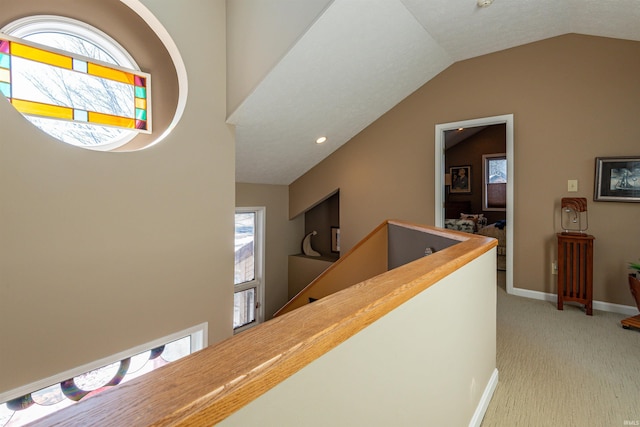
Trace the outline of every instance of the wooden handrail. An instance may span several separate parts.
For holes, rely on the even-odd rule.
[[[460,243],[431,255],[384,273],[266,322],[233,337],[51,415],[33,423],[34,426],[96,425],[103,426],[176,426],[212,425],[224,419],[327,352],[454,271],[485,253],[497,245],[497,241],[486,237],[392,221],[388,223],[401,224],[460,241]]]

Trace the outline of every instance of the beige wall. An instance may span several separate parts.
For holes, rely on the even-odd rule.
[[[188,72],[190,90],[184,116],[172,133],[160,144],[144,151],[128,153],[106,153],[84,150],[60,143],[37,131],[6,102],[0,102],[0,203],[0,393],[127,349],[203,322],[208,322],[210,344],[232,335],[234,168],[233,134],[225,123],[225,1],[191,0],[187,9],[181,2],[162,0],[143,0],[172,36],[181,53]],[[207,40],[207,49],[202,49],[202,39]]]
[[[555,233],[560,230],[557,214],[560,197],[581,196],[589,198],[589,232],[595,236],[594,295],[595,300],[634,306],[626,280],[626,263],[640,257],[640,204],[593,202],[594,158],[598,156],[639,155],[640,117],[640,42],[575,35],[567,35],[456,63],[407,98],[290,186],[290,216],[295,216],[338,187],[341,195],[341,234],[343,249],[347,250],[385,218],[398,218],[429,224],[434,223],[434,128],[436,124],[513,113],[515,125],[514,135],[515,169],[514,287],[556,293],[555,276],[549,274],[556,250]],[[567,179],[579,179],[579,193],[567,193]]]
[[[250,184],[237,183],[236,188],[236,207],[258,207],[262,206],[266,207],[265,223],[266,227],[265,252],[265,319],[270,319],[277,310],[284,306],[288,299],[288,255],[299,253],[304,230],[304,217],[299,217],[289,221],[288,214],[289,197],[287,186]]]

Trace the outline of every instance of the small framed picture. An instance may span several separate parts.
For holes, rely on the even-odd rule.
[[[331,227],[331,251],[335,253],[339,253],[340,251],[340,228],[336,227]]]
[[[451,182],[450,193],[471,193],[471,166],[455,166],[450,168]]]
[[[595,167],[594,201],[633,202],[640,202],[640,157],[597,157]]]

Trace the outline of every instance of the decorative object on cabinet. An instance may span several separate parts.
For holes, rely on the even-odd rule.
[[[471,193],[471,166],[456,166],[450,167],[450,171],[452,186],[451,184],[450,191],[452,193]]]
[[[638,310],[640,310],[640,280],[633,275],[634,274],[629,274],[628,279],[630,290],[635,300]],[[621,320],[622,327],[626,329],[630,329],[632,327],[640,329],[640,314],[635,316],[634,316]]]
[[[595,168],[595,188],[594,201],[600,201],[627,202],[640,202],[640,157],[597,157]]]
[[[321,254],[313,249],[311,243],[311,237],[317,235],[317,231],[314,230],[306,235],[303,240],[302,243],[302,251],[304,255],[308,256],[312,256],[316,257],[321,256]]]
[[[588,227],[587,208],[587,198],[561,198],[561,218],[562,234],[575,234],[584,235]]]
[[[557,310],[563,310],[563,302],[577,302],[585,305],[586,315],[592,315],[592,303],[593,299],[592,294],[593,272],[593,246],[594,236],[584,234],[568,233],[557,233],[558,247],[557,303]]]

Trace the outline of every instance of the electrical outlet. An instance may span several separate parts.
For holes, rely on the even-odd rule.
[[[552,275],[557,275],[558,273],[558,268],[557,261],[553,261],[551,267],[551,271]]]

